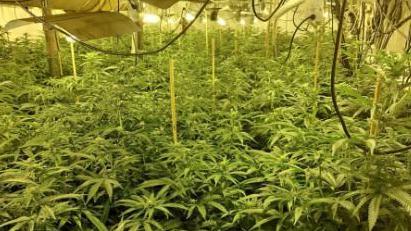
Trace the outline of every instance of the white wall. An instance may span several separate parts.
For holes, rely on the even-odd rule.
[[[3,27],[7,24],[6,23],[12,20],[22,18],[26,18],[31,16],[28,14],[23,10],[19,7],[12,6],[0,5],[0,26]],[[27,33],[32,37],[37,37],[42,36],[42,28],[41,24],[32,24],[34,25],[25,26],[15,29],[9,32],[9,35],[11,39],[21,36],[25,33]],[[31,9],[32,12],[36,13],[36,15],[41,15],[41,10],[39,9]]]
[[[409,30],[411,23],[411,22],[408,22],[403,25],[399,30],[394,33],[389,42],[387,46],[387,50],[395,52],[403,52],[406,42],[408,38]],[[410,15],[410,11],[406,5],[406,1],[403,1],[403,13],[402,11],[403,18],[408,17],[406,16]]]

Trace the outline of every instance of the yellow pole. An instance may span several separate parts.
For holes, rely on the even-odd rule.
[[[265,54],[266,58],[268,58],[270,54],[270,29],[271,23],[270,20],[267,24],[265,38]]]
[[[382,88],[383,77],[380,75],[379,74],[375,88],[373,103],[370,119],[370,136],[372,137],[376,137],[378,133],[378,123],[377,116],[378,104],[380,100]]]
[[[169,85],[170,91],[171,106],[172,126],[173,140],[174,144],[177,144],[178,141],[177,136],[177,118],[176,105],[175,86],[175,71],[174,73],[175,67],[175,61],[172,59],[171,59],[169,64],[169,68],[170,86]]]
[[[73,77],[76,78],[77,78],[77,74],[76,63],[75,57],[74,42],[70,42],[70,46],[72,62],[73,73]]]
[[[270,39],[271,33],[271,21],[270,19],[267,23],[266,27],[265,42],[265,55],[267,59],[270,55],[270,43],[271,37]],[[274,3],[275,2],[271,1],[269,10],[271,13],[272,7]]]
[[[206,45],[206,50],[208,55],[209,49],[209,33],[208,28],[209,30],[208,26],[209,28],[208,23],[208,14],[206,9],[205,12],[205,29]]]
[[[212,47],[211,45],[212,53],[212,90],[213,98],[215,101],[216,85],[215,87],[216,83],[216,43],[215,38],[212,38]]]
[[[318,89],[319,85],[319,75],[320,71],[321,49],[322,33],[322,29],[320,28],[317,29],[316,47],[315,54],[314,69],[313,76],[314,88],[317,89]]]
[[[222,28],[219,28],[218,32],[219,30],[219,47],[222,47],[222,36],[223,38],[222,32]]]
[[[234,47],[235,55],[238,55],[239,53],[239,45],[238,36],[238,32],[237,27],[234,32]]]
[[[277,31],[278,29],[277,19],[274,19],[272,33],[272,39],[273,55],[275,57],[277,57],[278,53],[277,39],[278,37]]]
[[[61,77],[61,68],[59,56],[59,51],[57,34],[55,29],[51,28],[47,25],[43,25],[43,29],[45,34],[46,45],[48,56],[48,60],[50,75],[53,77]],[[52,16],[52,11],[48,8],[47,1],[43,1],[44,5],[42,10],[43,14],[43,19],[47,21],[47,17]]]
[[[63,65],[60,51],[58,54],[59,60],[60,71],[60,75],[63,76],[64,75],[63,70]]]

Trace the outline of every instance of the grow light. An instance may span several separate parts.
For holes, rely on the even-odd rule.
[[[193,21],[195,18],[196,17],[192,14],[191,13],[187,13],[185,16],[185,19],[188,21]]]
[[[169,24],[176,24],[178,21],[174,18],[168,18],[167,21]]]
[[[220,26],[226,26],[226,24],[227,24],[225,20],[221,18],[219,18],[218,17],[217,22]]]
[[[143,22],[149,24],[155,24],[160,22],[160,17],[158,15],[152,14],[144,14],[143,18]]]

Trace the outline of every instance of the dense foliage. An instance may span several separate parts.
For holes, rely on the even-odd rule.
[[[160,55],[136,59],[106,56],[81,50],[81,77],[48,78],[43,42],[33,42],[23,38],[14,42],[0,39],[0,230],[233,230],[411,230],[411,160],[408,152],[392,155],[376,155],[372,150],[397,148],[411,140],[409,57],[377,53],[354,71],[354,76],[348,78],[343,70],[338,75],[339,102],[354,136],[350,141],[344,137],[331,106],[328,81],[332,43],[331,38],[325,39],[321,46],[320,88],[313,88],[315,36],[300,37],[287,64],[281,63],[287,55],[289,37],[279,37],[279,57],[267,59],[263,45],[263,35],[257,33],[238,36],[226,31],[218,41],[217,62],[217,83],[213,91],[210,73],[210,58],[204,47],[204,33],[193,31],[178,44]],[[170,57],[176,60],[177,96],[179,144],[172,143],[170,119],[170,99],[168,91],[168,65]],[[377,137],[369,137],[369,120],[378,73],[384,73],[382,97],[378,105],[379,132]],[[64,72],[70,73],[69,53],[63,46]],[[105,46],[126,49],[121,41],[109,40]],[[346,55],[355,60],[355,44],[345,50]],[[365,153],[361,144],[370,150]]]

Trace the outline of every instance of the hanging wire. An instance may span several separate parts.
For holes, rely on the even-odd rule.
[[[300,29],[301,26],[309,20],[313,20],[317,17],[313,14],[303,20],[300,24],[296,26],[296,29],[295,29],[291,39],[288,51],[288,54],[286,58],[283,63],[286,64],[291,56],[292,49],[295,38],[297,34]]]
[[[341,125],[344,131],[346,137],[350,139],[352,137],[350,133],[343,117],[341,113],[338,105],[335,85],[336,79],[336,72],[339,53],[342,43],[343,28],[344,22],[344,13],[347,6],[347,0],[343,0],[340,15],[340,20],[338,28],[336,42],[335,46],[331,72],[331,96],[333,105],[336,113],[339,119]],[[376,149],[375,154],[395,154],[405,152],[411,150],[411,145],[410,145],[403,148],[390,150],[381,151]],[[366,151],[367,151],[365,147],[358,145],[356,146]]]
[[[344,13],[347,6],[347,0],[343,0],[343,2],[341,8],[339,23],[334,51],[334,55],[332,63],[331,74],[331,92],[332,102],[336,113],[339,119],[341,125],[347,138],[351,138],[351,135],[347,127],[344,119],[341,113],[338,105],[335,86],[337,65],[340,49],[341,49],[343,32],[344,18]]]
[[[261,21],[266,22],[270,20],[275,14],[276,13],[277,13],[281,6],[283,6],[286,2],[288,0],[281,0],[277,6],[267,18],[264,18],[262,17],[257,13],[255,0],[252,0],[252,10],[255,16],[255,17]]]
[[[210,2],[212,0],[206,0],[206,1],[199,10],[192,21],[177,35],[163,46],[159,48],[154,50],[134,53],[126,53],[118,52],[110,50],[106,50],[92,45],[81,40],[77,38],[68,32],[53,24],[46,21],[40,17],[37,16],[27,8],[29,7],[20,2],[22,1],[15,0],[15,3],[20,6],[23,10],[33,17],[36,21],[52,28],[77,42],[77,43],[86,48],[103,54],[120,56],[129,57],[149,55],[153,55],[161,52],[165,50],[172,45],[181,37],[186,33],[197,20]]]
[[[297,6],[293,13],[292,20],[294,27],[298,28],[298,26],[295,19],[296,17],[296,15],[299,9],[299,6]],[[306,29],[298,29],[301,31],[308,32],[308,26],[309,26],[308,24]]]

